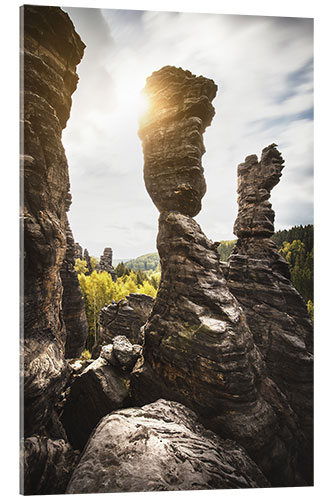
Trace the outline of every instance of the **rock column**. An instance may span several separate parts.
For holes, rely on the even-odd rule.
[[[308,484],[312,484],[313,452],[313,357],[312,353],[313,337],[313,326],[307,314],[305,303],[290,281],[290,275],[288,265],[284,258],[280,255],[276,246],[270,238],[274,232],[274,212],[269,201],[271,190],[279,181],[284,162],[274,143],[263,150],[260,161],[256,155],[248,156],[243,163],[238,166],[238,200],[239,208],[233,231],[238,239],[225,271],[230,289],[241,305],[246,314],[247,320],[267,367],[268,374],[287,398],[290,405],[298,416],[303,437],[298,444],[300,449],[298,458],[303,475],[307,480]]]
[[[296,480],[293,451],[298,431],[294,414],[277,387],[266,375],[262,357],[254,342],[243,311],[229,290],[221,268],[215,244],[208,240],[192,217],[200,211],[202,198],[206,188],[201,160],[204,149],[202,137],[215,112],[211,103],[218,89],[213,81],[173,67],[164,67],[147,79],[145,91],[150,100],[150,108],[146,116],[141,120],[139,134],[143,144],[145,181],[148,192],[160,212],[157,245],[161,262],[162,278],[151,316],[145,327],[144,366],[136,373],[136,394],[152,401],[160,397],[181,402],[195,410],[206,425],[224,437],[233,439],[244,446],[273,485],[293,485]]]
[[[22,159],[24,190],[24,198],[22,202],[22,221],[24,232],[24,328],[22,342],[22,389],[24,396],[24,426],[23,433],[26,440],[24,463],[24,492],[28,494],[63,493],[65,487],[75,463],[72,458],[72,453],[63,441],[54,441],[52,445],[47,438],[52,428],[52,439],[63,438],[63,431],[56,421],[54,407],[67,378],[67,365],[65,358],[66,331],[62,310],[62,298],[63,290],[60,271],[66,253],[66,235],[69,183],[68,166],[61,140],[62,131],[69,117],[71,105],[71,96],[77,85],[76,66],[82,58],[84,46],[68,16],[59,7],[23,6],[22,11],[23,34],[22,41],[23,78],[22,99]],[[33,446],[29,440],[33,434]]]

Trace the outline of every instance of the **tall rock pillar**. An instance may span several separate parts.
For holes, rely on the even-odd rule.
[[[266,364],[269,376],[278,386],[297,415],[303,435],[298,442],[298,457],[299,467],[308,484],[312,484],[313,463],[313,326],[307,314],[305,303],[290,281],[290,276],[288,264],[278,251],[277,247],[270,238],[274,232],[274,219],[275,215],[269,200],[272,188],[279,182],[284,162],[274,143],[263,149],[260,160],[254,155],[249,156],[238,167],[238,200],[239,208],[233,231],[238,239],[225,270],[229,288],[242,306],[256,343]]]
[[[204,149],[202,137],[215,112],[211,103],[218,89],[213,81],[167,65],[147,79],[145,91],[150,101],[150,108],[140,124],[139,135],[142,141],[144,157],[144,178],[148,192],[160,212],[157,245],[161,261],[161,283],[150,318],[145,327],[144,366],[136,373],[135,390],[141,403],[161,397],[182,402],[196,411],[204,423],[223,437],[233,439],[243,445],[273,485],[291,485],[297,483],[294,462],[294,450],[298,431],[294,413],[276,386],[266,375],[264,361],[254,342],[243,311],[229,290],[220,265],[216,247],[204,234],[193,218],[200,211],[202,198],[206,188],[201,160]]]
[[[23,11],[23,79],[22,100],[24,184],[24,202],[22,217],[24,221],[24,369],[24,432],[26,436],[39,432],[48,422],[54,403],[58,397],[66,376],[66,363],[64,359],[66,332],[62,314],[62,285],[60,273],[66,250],[66,214],[69,186],[68,166],[61,140],[62,131],[69,117],[71,105],[71,95],[76,88],[78,80],[76,67],[83,55],[84,45],[69,18],[59,7],[24,6]]]

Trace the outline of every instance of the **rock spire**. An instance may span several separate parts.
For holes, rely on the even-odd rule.
[[[267,375],[265,363],[255,343],[244,313],[239,304],[229,290],[219,260],[215,244],[208,240],[197,223],[191,218],[200,211],[205,188],[201,158],[204,151],[202,135],[214,114],[211,102],[216,93],[216,84],[202,76],[196,77],[189,72],[168,66],[153,74],[147,81],[145,92],[151,99],[151,110],[142,121],[139,133],[143,143],[144,161],[144,178],[148,192],[160,212],[157,245],[161,261],[162,279],[151,315],[145,326],[144,364],[135,375],[136,393],[140,403],[152,401],[160,397],[178,401],[195,410],[205,424],[223,437],[233,439],[243,446],[272,484],[277,486],[297,484],[297,472],[294,466],[294,453],[299,433],[296,416],[279,389]]]

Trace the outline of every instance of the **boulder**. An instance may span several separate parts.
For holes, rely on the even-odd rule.
[[[270,486],[262,473],[242,448],[232,441],[222,439],[202,426],[193,412],[179,403],[160,400],[140,408],[131,408],[116,411],[104,417],[92,435],[76,468],[67,489],[67,493],[96,493],[154,491],[198,490],[202,489],[266,487]]]
[[[170,66],[165,66],[160,70],[153,73],[148,79],[144,90],[149,100],[148,112],[140,119],[139,135],[142,141],[145,160],[144,167],[144,179],[147,190],[159,211],[166,210],[176,210],[191,216],[198,214],[201,208],[201,200],[206,191],[206,186],[201,163],[201,158],[205,150],[202,139],[202,135],[206,127],[210,124],[215,112],[211,102],[217,93],[217,86],[213,81],[202,76],[197,77],[188,71]]]
[[[66,431],[69,441],[75,449],[83,449],[91,433],[102,417],[106,415],[112,411],[123,407],[129,395],[130,379],[129,374],[125,372],[120,368],[111,365],[107,359],[100,357],[85,368],[83,372],[76,376],[71,385],[70,390],[65,402],[61,419]]]

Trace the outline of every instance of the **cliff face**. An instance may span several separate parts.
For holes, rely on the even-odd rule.
[[[76,66],[82,58],[84,46],[67,15],[60,8],[27,6],[23,8],[24,14],[24,90],[22,119],[24,123],[23,134],[24,146],[24,205],[23,209],[24,229],[24,413],[24,433],[28,436],[39,431],[49,421],[51,409],[65,381],[67,368],[64,358],[66,332],[62,312],[62,295],[63,291],[60,273],[66,250],[66,215],[69,186],[67,159],[61,141],[61,134],[69,116],[71,105],[71,96],[77,84]]]
[[[268,200],[272,188],[278,183],[284,161],[274,144],[264,149],[260,161],[252,154],[238,168],[238,194],[239,212],[233,229],[238,239],[225,270],[229,288],[242,306],[255,341],[265,361],[269,375],[285,395],[290,405],[298,416],[300,425],[304,435],[300,442],[299,460],[302,471],[308,482],[312,483],[313,453],[313,357],[312,353],[313,339],[313,326],[307,315],[306,306],[302,298],[291,283],[288,264],[279,253],[276,246],[270,238],[274,231],[274,213]]]

